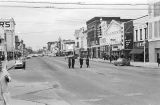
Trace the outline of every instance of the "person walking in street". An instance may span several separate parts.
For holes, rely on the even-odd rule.
[[[8,103],[11,101],[9,101],[10,97],[9,91],[8,88],[8,84],[11,80],[11,76],[10,78],[8,71],[7,70],[7,64],[3,64],[5,65],[2,67],[2,63],[0,60],[0,105],[12,105]],[[3,62],[6,63],[8,62]]]
[[[86,61],[87,69],[89,66],[89,57],[87,56]]]
[[[71,65],[71,58],[69,56],[68,61],[68,66],[70,69]]]
[[[83,62],[83,58],[81,56],[79,60],[80,64],[80,68],[82,68]]]
[[[72,58],[72,68],[74,68],[75,62],[75,58],[73,56]]]
[[[158,68],[160,63],[160,58],[157,58]]]

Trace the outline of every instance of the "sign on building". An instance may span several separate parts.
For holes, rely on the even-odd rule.
[[[124,23],[124,48],[127,49],[133,49],[133,21],[129,21],[129,22]]]

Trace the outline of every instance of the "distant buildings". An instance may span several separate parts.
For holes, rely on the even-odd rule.
[[[47,45],[48,46],[47,53],[48,54],[52,56],[56,56],[65,55],[74,54],[75,48],[75,41],[73,40],[60,40],[58,41],[48,42]]]
[[[75,37],[75,54],[77,54],[83,56],[87,55],[87,30],[83,27],[77,30],[76,29],[74,35]]]
[[[160,0],[156,0],[156,1],[149,2],[149,14],[135,19],[122,19],[119,17],[94,17],[87,21],[86,24],[86,28],[82,27],[78,29],[76,29],[74,33],[75,41],[70,41],[69,43],[65,40],[60,40],[58,41],[59,45],[59,52],[62,52],[61,54],[67,54],[63,52],[73,52],[72,53],[72,54],[76,54],[80,56],[84,56],[88,55],[91,58],[102,58],[107,57],[107,59],[111,56],[113,60],[119,57],[125,57],[133,61],[150,62],[157,62],[157,59],[160,58]]]
[[[122,50],[117,47],[121,47],[121,23],[124,22],[131,20],[132,19],[120,19],[120,17],[94,17],[86,22],[87,28],[87,36],[88,52],[88,56],[89,54],[91,58],[101,58],[105,55],[108,54],[106,55],[110,56],[110,52],[112,51],[112,56],[113,54],[117,56],[121,53],[119,50]],[[120,45],[120,46],[118,45],[119,43]]]
[[[18,36],[15,35],[15,24],[16,26],[14,19],[12,18],[6,19],[2,19],[1,17],[0,22],[0,56],[3,57],[4,57],[4,52],[7,51],[7,55],[8,59],[12,59],[23,54],[23,50],[25,49],[25,45],[22,40],[22,42],[19,41]],[[19,46],[22,46],[20,49]]]

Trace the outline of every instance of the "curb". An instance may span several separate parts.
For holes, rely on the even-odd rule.
[[[14,64],[12,67],[8,68],[7,72],[8,71],[12,69],[13,67],[14,69]]]
[[[129,65],[132,67],[138,67],[147,68],[156,69],[160,69],[160,67],[150,67],[138,65]],[[114,63],[110,62],[112,63],[103,61],[98,61],[90,59],[91,61],[104,63],[112,64]]]

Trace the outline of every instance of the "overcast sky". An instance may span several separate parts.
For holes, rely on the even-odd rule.
[[[147,0],[0,0],[0,18],[8,18],[13,17],[16,23],[16,34],[22,39],[23,39],[26,44],[26,46],[30,46],[34,49],[38,49],[44,47],[42,46],[46,46],[46,43],[50,41],[57,41],[59,36],[63,39],[74,39],[74,32],[75,30],[86,26],[86,21],[96,16],[104,16],[109,17],[114,16],[124,18],[130,18],[134,19],[142,16],[147,15],[148,11],[147,10],[147,6],[137,5],[134,4],[148,4]],[[114,6],[102,5],[85,5],[61,4],[33,3],[27,3],[1,2],[3,1],[18,1],[45,2],[69,3],[76,3],[80,2],[84,4],[133,4],[129,6],[121,5]],[[45,7],[47,6],[52,7],[50,8],[31,8],[33,7]],[[24,6],[22,7],[11,7],[13,6]],[[72,8],[83,8],[81,9],[70,9]],[[54,7],[59,8],[59,9],[51,8]],[[9,7],[4,7],[6,6],[11,6]],[[84,8],[88,8],[89,9],[84,9]]]

